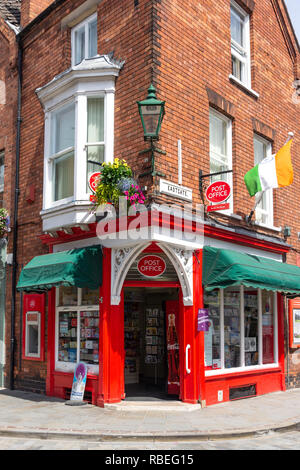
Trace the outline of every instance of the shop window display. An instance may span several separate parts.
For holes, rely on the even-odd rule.
[[[263,290],[240,287],[234,287],[206,292],[204,296],[204,307],[208,309],[209,320],[208,329],[205,333],[205,365],[207,370],[214,369],[234,369],[240,367],[255,367],[276,363],[278,359],[276,325],[276,293]]]
[[[72,287],[60,287],[57,296],[57,360],[56,362],[58,367],[63,364],[75,364],[81,361],[91,366],[92,371],[97,372],[99,361],[99,308],[98,301],[100,292],[87,289],[79,289]]]
[[[245,366],[257,365],[259,360],[258,355],[258,299],[256,290],[245,290],[244,295],[244,338],[245,360]]]
[[[229,289],[225,289],[224,294],[224,360],[225,368],[232,368],[240,366],[240,346],[241,342],[240,327],[240,294],[239,290],[235,289],[233,290]]]
[[[209,330],[205,334],[205,366],[216,369],[221,367],[220,337],[220,290],[216,290],[206,294],[204,300],[204,306],[209,309],[210,318],[209,326]]]

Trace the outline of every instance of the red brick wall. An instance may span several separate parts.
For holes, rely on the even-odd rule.
[[[243,183],[244,174],[254,165],[253,144],[253,132],[254,128],[273,141],[273,150],[277,151],[285,141],[289,130],[297,131],[299,120],[299,106],[292,101],[295,60],[286,35],[279,24],[272,0],[261,0],[255,4],[251,20],[251,41],[252,87],[260,95],[258,99],[248,94],[229,81],[228,77],[231,72],[230,27],[230,0],[221,2],[190,0],[184,3],[179,0],[104,0],[98,4],[98,54],[105,54],[113,51],[116,58],[126,61],[117,80],[115,102],[115,156],[126,159],[138,176],[149,163],[137,153],[146,148],[136,102],[146,97],[147,89],[151,82],[157,87],[157,97],[166,101],[166,112],[158,145],[167,152],[166,156],[156,155],[157,167],[165,173],[167,179],[177,182],[177,140],[182,139],[183,169],[183,184],[192,188],[196,202],[201,202],[198,184],[199,167],[206,173],[209,169],[209,104],[213,105],[233,119],[233,151],[234,213],[248,214],[254,205]],[[39,23],[29,28],[23,38],[24,58],[22,100],[22,127],[21,142],[19,234],[18,249],[19,269],[34,256],[46,252],[38,237],[42,230],[41,220],[44,142],[44,113],[34,91],[70,66],[70,29],[61,27],[61,20],[83,2],[76,0],[62,3]],[[298,173],[300,164],[297,158],[300,148],[300,137],[296,134],[293,150],[293,161],[296,178],[293,186],[274,191],[274,226],[292,226],[291,245],[300,250],[297,234],[299,223]],[[17,379],[23,382],[29,378],[42,383],[46,373],[46,365],[22,360]],[[35,185],[35,201],[29,204],[26,200],[26,187]],[[151,180],[145,179],[141,182],[150,188],[149,195],[159,201],[165,200],[155,193]],[[250,227],[250,229],[281,237],[279,233]],[[290,251],[288,262],[295,263],[295,251]],[[247,0],[248,7],[253,8],[253,1]],[[20,297],[18,293],[17,304],[19,309]],[[21,345],[17,344],[17,356]],[[17,338],[20,329],[17,323]]]
[[[24,27],[29,23],[36,17],[52,3],[52,0],[22,0],[21,7],[21,23],[22,27]]]

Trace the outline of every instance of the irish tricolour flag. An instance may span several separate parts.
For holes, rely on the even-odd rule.
[[[292,138],[280,149],[276,155],[273,155],[264,159],[247,173],[244,178],[250,196],[254,196],[257,192],[265,191],[272,188],[278,188],[290,185],[293,181],[293,169],[291,159],[291,152]]]

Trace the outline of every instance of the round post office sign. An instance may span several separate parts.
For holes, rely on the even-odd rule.
[[[206,193],[206,197],[210,203],[220,203],[227,200],[230,196],[231,192],[231,188],[229,184],[227,182],[223,181],[218,181],[213,183],[207,188]]]
[[[89,176],[88,183],[91,190],[94,194],[96,191],[96,190],[98,183],[98,179],[101,174],[101,172],[95,172]]]
[[[139,260],[137,268],[140,273],[144,276],[146,277],[153,278],[157,277],[163,274],[166,268],[166,264],[164,260],[160,257],[156,255],[146,255]]]

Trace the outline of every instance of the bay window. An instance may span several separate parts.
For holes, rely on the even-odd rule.
[[[94,373],[98,373],[99,359],[99,291],[86,288],[81,289],[71,286],[57,288],[56,301],[56,369],[66,371],[72,371],[76,363],[81,361],[87,364],[90,371]]]
[[[36,92],[45,112],[44,175],[43,207],[41,214],[43,225],[43,231],[51,232],[61,228],[94,222],[94,216],[90,210],[90,191],[88,187],[88,178],[90,174],[100,169],[101,162],[113,162],[114,154],[114,105],[115,81],[124,63],[116,60],[109,56],[104,55],[91,58],[71,67],[40,88]]]
[[[209,329],[205,333],[205,365],[207,370],[206,375],[217,373],[247,369],[276,365],[278,361],[277,317],[276,312],[277,298],[276,293],[259,289],[246,288],[241,286],[219,289],[205,293],[204,302],[209,314]]]

